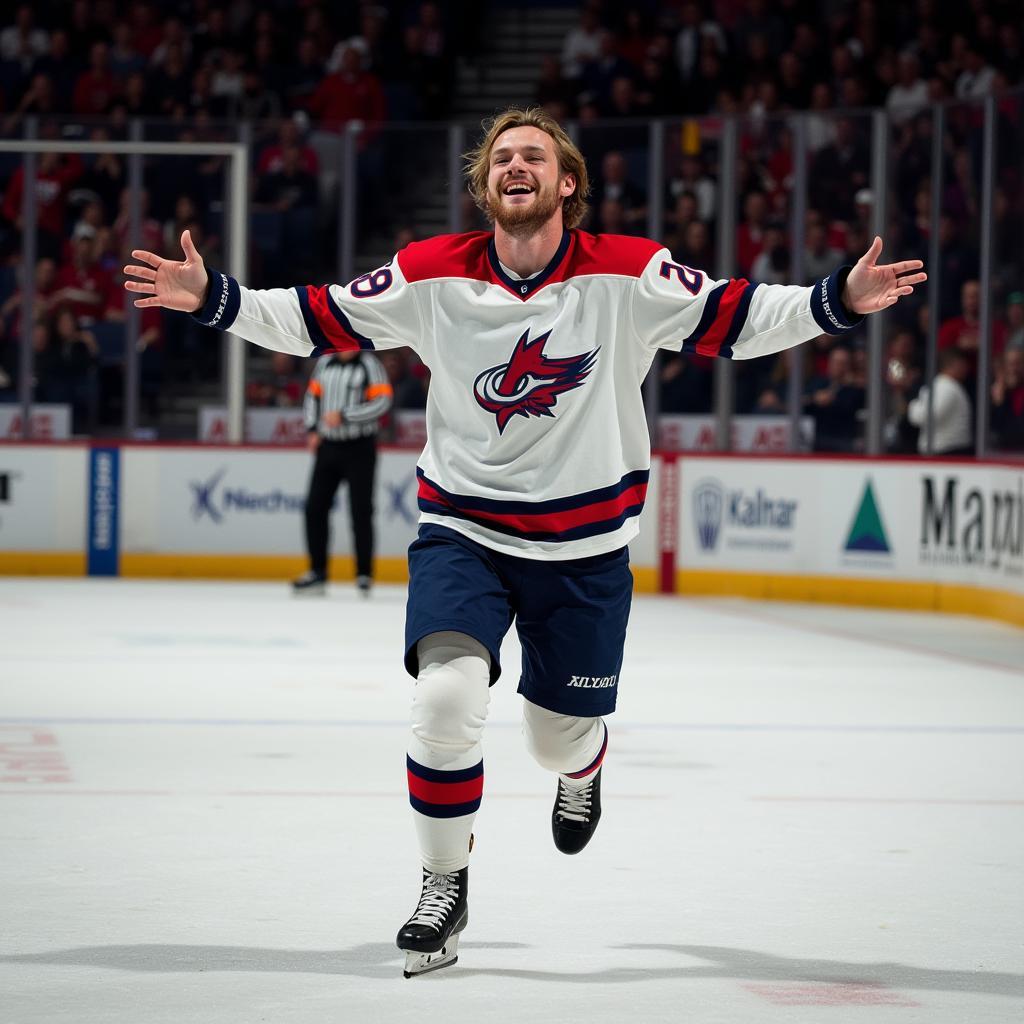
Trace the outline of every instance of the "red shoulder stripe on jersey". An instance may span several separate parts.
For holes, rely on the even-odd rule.
[[[487,247],[492,234],[488,232],[468,232],[470,233],[441,235],[427,240],[411,243],[400,251],[397,256],[398,263],[407,282],[412,283],[419,281],[448,277],[487,281],[492,279],[487,259]]]
[[[662,244],[643,237],[605,234],[596,235],[575,229],[572,233],[574,241],[565,270],[565,278],[587,275],[611,275],[631,277],[639,277],[653,256],[663,248]]]

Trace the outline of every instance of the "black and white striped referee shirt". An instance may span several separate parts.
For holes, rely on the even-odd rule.
[[[307,388],[303,407],[305,423],[308,430],[316,430],[324,440],[345,441],[378,434],[380,417],[391,407],[393,392],[385,371],[379,360],[370,352],[362,351],[356,358],[345,361],[336,355],[325,355],[318,360]],[[324,413],[337,410],[341,415],[341,425],[329,428],[323,421]]]

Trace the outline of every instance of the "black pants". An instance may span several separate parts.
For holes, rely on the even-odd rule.
[[[317,451],[305,507],[306,540],[312,569],[326,574],[327,568],[330,508],[341,482],[347,480],[356,559],[357,576],[371,576],[374,540],[373,521],[373,493],[376,462],[376,438],[371,436],[348,441],[321,441]]]

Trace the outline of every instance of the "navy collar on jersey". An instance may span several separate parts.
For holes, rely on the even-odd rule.
[[[528,298],[547,281],[560,265],[565,256],[571,241],[571,234],[567,229],[563,229],[562,239],[553,257],[546,267],[531,278],[519,280],[510,277],[502,268],[497,255],[494,236],[492,235],[488,247],[488,257],[491,268],[497,279],[507,288],[523,300]]]

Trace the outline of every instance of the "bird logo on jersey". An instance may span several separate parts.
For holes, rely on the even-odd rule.
[[[498,429],[501,434],[513,416],[555,416],[552,411],[558,396],[581,385],[592,370],[600,349],[567,358],[553,359],[545,356],[543,350],[551,330],[530,341],[527,329],[519,339],[508,361],[484,371],[476,378],[473,391],[477,401],[484,409],[496,415]]]

